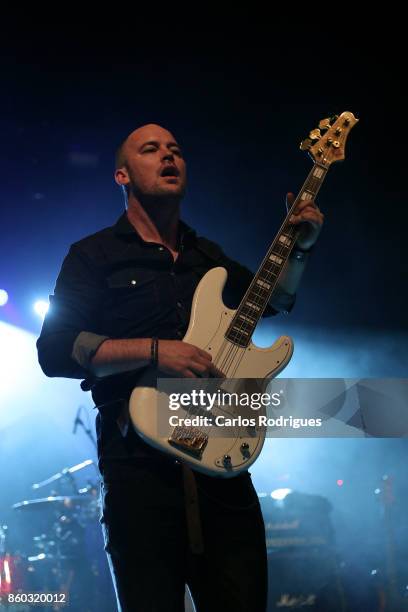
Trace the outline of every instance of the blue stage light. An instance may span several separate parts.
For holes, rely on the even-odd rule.
[[[34,309],[37,314],[43,318],[44,318],[49,308],[49,303],[45,301],[41,300],[37,301],[36,301],[34,305]]]
[[[1,289],[0,290],[0,306],[4,306],[7,303],[8,299],[8,294],[5,290]]]

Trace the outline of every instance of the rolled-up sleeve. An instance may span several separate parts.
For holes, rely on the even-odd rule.
[[[91,360],[100,345],[108,337],[98,333],[99,310],[104,296],[104,284],[102,275],[95,265],[86,254],[82,252],[77,245],[72,245],[64,261],[57,279],[54,294],[50,296],[50,307],[43,324],[40,336],[37,341],[38,359],[43,372],[51,377],[86,378],[90,373],[88,368]]]

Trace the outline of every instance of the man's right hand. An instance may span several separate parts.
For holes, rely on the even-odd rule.
[[[159,340],[158,347],[158,368],[165,373],[178,377],[185,377],[192,378],[199,377],[208,378],[212,377],[219,378],[225,378],[225,376],[212,362],[212,356],[207,352],[195,346],[185,342],[177,340]]]

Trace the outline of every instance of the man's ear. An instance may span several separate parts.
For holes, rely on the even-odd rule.
[[[115,182],[120,186],[124,186],[128,185],[130,181],[128,173],[126,168],[125,167],[121,167],[121,168],[116,169],[114,174]]]

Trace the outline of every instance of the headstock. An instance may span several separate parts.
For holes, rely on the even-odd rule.
[[[308,150],[314,161],[329,167],[333,162],[345,160],[345,144],[350,131],[359,120],[350,112],[344,112],[339,116],[323,119],[319,123],[319,127],[311,131],[308,138],[303,141],[300,146],[301,150]]]

